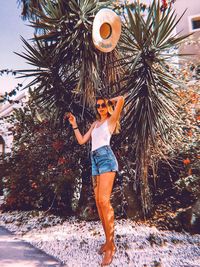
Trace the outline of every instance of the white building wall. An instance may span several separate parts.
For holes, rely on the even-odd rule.
[[[191,16],[196,15],[200,15],[200,0],[176,0],[174,6],[178,15],[179,18],[183,13],[186,9],[186,13],[185,14],[177,26],[177,31],[179,32],[180,30],[182,34],[187,34],[191,32],[189,25],[190,25],[189,18]],[[199,32],[200,34],[200,31]]]
[[[180,53],[189,54],[195,54],[195,56],[188,57],[188,61],[199,64],[200,60],[200,29],[198,30],[192,31],[191,28],[191,18],[194,17],[199,17],[200,19],[200,0],[189,0],[191,1],[185,0],[176,0],[174,7],[179,18],[180,17],[186,9],[186,12],[178,24],[176,28],[177,32],[181,32],[181,35],[188,34],[193,32],[192,36],[190,37],[189,38],[187,42],[180,47]]]
[[[14,98],[11,99],[14,100],[18,100],[19,102],[19,104],[14,103],[14,104],[7,102],[5,104],[1,104],[0,107],[0,119],[1,117],[0,124],[0,137],[1,135],[5,142],[5,153],[10,153],[12,148],[13,137],[12,133],[10,129],[11,125],[3,120],[1,119],[4,118],[5,118],[12,114],[14,108],[15,108],[19,107],[23,105],[23,102],[27,100],[27,95],[25,91],[24,92],[18,93],[18,95]]]

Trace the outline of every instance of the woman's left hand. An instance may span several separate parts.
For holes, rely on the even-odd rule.
[[[116,104],[116,102],[123,96],[119,96],[109,99],[110,102],[112,102],[112,104]]]

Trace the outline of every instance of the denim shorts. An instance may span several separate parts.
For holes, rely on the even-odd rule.
[[[105,145],[93,151],[91,151],[91,155],[92,171],[92,176],[95,176],[104,173],[109,172],[113,172],[118,171],[118,163],[116,158],[110,146]]]

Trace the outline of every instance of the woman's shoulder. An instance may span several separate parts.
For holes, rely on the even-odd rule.
[[[98,120],[96,120],[91,124],[91,128],[94,128],[95,126],[98,122]]]
[[[99,122],[98,121],[98,120],[96,120],[91,124],[94,125]]]

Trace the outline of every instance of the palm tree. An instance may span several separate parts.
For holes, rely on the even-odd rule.
[[[136,1],[134,10],[127,6],[124,16],[123,30],[118,49],[106,54],[100,52],[93,46],[91,33],[93,18],[100,8],[107,6],[112,7],[110,1],[86,0],[47,0],[40,2],[39,8],[33,10],[37,20],[31,20],[31,25],[37,29],[33,46],[23,39],[24,46],[26,51],[21,55],[35,68],[31,70],[21,70],[24,76],[34,76],[30,86],[35,86],[36,98],[37,102],[53,112],[55,120],[62,122],[63,115],[69,108],[77,115],[84,115],[88,120],[94,114],[91,105],[97,95],[112,96],[116,94],[123,93],[126,97],[125,113],[122,122],[123,131],[119,138],[127,141],[135,153],[136,163],[136,178],[141,197],[144,214],[149,214],[151,210],[151,200],[148,182],[148,168],[152,160],[150,155],[157,153],[158,157],[163,156],[162,146],[169,147],[172,137],[177,138],[177,133],[171,126],[172,122],[179,119],[176,110],[176,104],[173,98],[175,92],[172,85],[178,82],[170,73],[168,65],[172,58],[177,55],[172,49],[181,43],[186,36],[173,35],[173,31],[179,21],[171,7],[161,10],[160,1],[153,1],[145,19],[141,14],[141,6]]]

